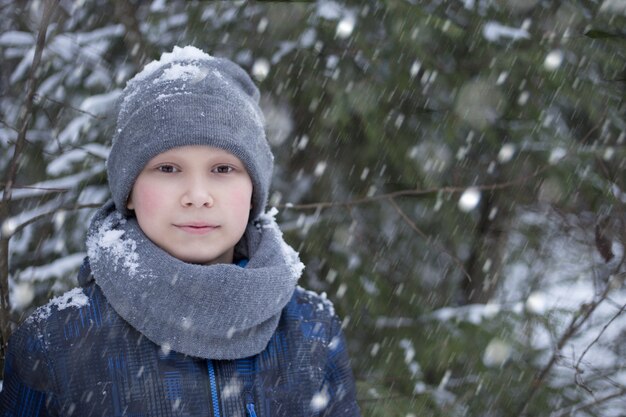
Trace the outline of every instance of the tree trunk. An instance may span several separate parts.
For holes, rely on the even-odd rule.
[[[500,278],[505,234],[500,226],[508,216],[507,210],[497,203],[499,199],[499,191],[490,191],[485,193],[480,209],[480,218],[477,226],[475,239],[471,254],[466,263],[465,269],[473,279],[464,278],[461,284],[461,304],[487,303],[495,292]],[[492,210],[498,210],[494,219]]]
[[[124,42],[136,66],[138,71],[142,69],[145,64],[150,58],[149,50],[143,37],[140,30],[139,23],[137,19],[137,6],[128,0],[116,0],[114,3],[114,11],[116,19],[123,24],[125,31]]]

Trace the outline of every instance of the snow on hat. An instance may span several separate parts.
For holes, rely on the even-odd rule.
[[[127,216],[130,212],[125,205],[136,179],[145,166],[153,157],[172,148],[191,145],[205,145],[223,149],[240,158],[252,180],[253,188],[251,219],[255,219],[265,210],[273,167],[273,157],[264,132],[264,118],[259,106],[259,91],[247,73],[238,65],[224,58],[215,58],[192,46],[175,47],[171,53],[163,53],[159,60],[151,62],[128,82],[120,98],[120,105],[112,147],[107,162],[107,173],[113,200],[118,211]]]

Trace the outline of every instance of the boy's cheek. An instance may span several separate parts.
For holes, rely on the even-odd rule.
[[[131,195],[131,202],[135,209],[137,209],[139,205],[143,212],[149,212],[158,211],[158,206],[162,203],[163,199],[163,188],[155,187],[144,187],[146,186],[135,189]]]
[[[230,204],[232,207],[241,209],[245,211],[249,211],[252,206],[252,192],[241,191],[243,192],[233,192],[231,195],[231,199]]]

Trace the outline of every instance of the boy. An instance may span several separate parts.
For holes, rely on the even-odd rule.
[[[230,61],[212,57],[193,47],[184,47],[165,54],[130,80],[122,93],[116,131],[106,168],[113,199],[99,210],[92,221],[87,238],[88,255],[78,276],[82,289],[75,289],[36,311],[11,337],[6,358],[4,387],[0,397],[0,414],[6,416],[359,416],[354,384],[339,320],[327,300],[295,286],[303,268],[295,251],[285,243],[271,213],[264,214],[274,159],[265,137],[258,90],[244,70]]]

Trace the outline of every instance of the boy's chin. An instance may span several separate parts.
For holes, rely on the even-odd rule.
[[[209,255],[205,256],[178,256],[172,253],[169,254],[173,256],[182,261],[186,263],[197,265],[206,265],[204,266],[219,264],[229,264],[233,263],[234,257],[232,251],[213,257]]]

